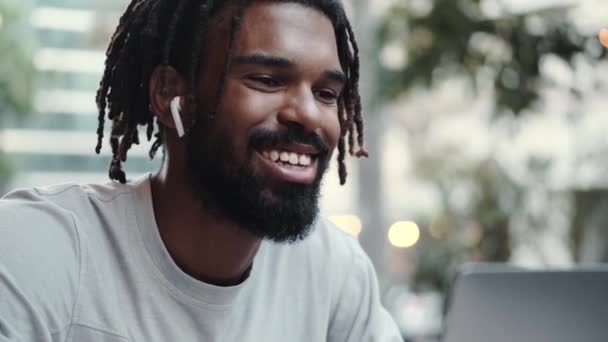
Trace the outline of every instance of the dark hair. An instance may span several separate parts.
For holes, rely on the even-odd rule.
[[[218,1],[208,0],[132,0],[121,18],[107,50],[105,68],[96,97],[99,124],[97,131],[98,138],[96,152],[101,152],[106,114],[112,122],[110,141],[113,156],[109,170],[109,178],[126,183],[126,176],[121,164],[127,160],[127,154],[132,144],[139,144],[139,125],[147,127],[147,140],[155,139],[148,156],[152,159],[164,140],[164,127],[157,121],[157,131],[154,135],[155,114],[150,112],[148,87],[151,76],[155,68],[160,65],[171,66],[183,75],[188,75],[192,90],[187,99],[196,114],[196,93],[200,58],[208,48],[205,37],[211,19],[230,2],[238,6],[231,23],[228,53],[224,66],[214,112],[209,114],[211,118],[215,115],[224,90],[226,73],[229,69],[235,37],[240,28],[240,21],[251,0]],[[361,101],[358,88],[359,76],[359,52],[352,28],[340,0],[264,0],[282,2],[295,2],[320,10],[332,21],[335,32],[340,62],[347,77],[347,81],[338,103],[338,115],[342,133],[338,145],[339,176],[341,184],[345,183],[347,174],[344,160],[346,153],[346,139],[348,139],[349,153],[358,157],[367,156],[364,146],[363,123],[361,111]]]

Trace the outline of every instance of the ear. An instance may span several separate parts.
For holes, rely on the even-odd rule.
[[[149,86],[150,109],[157,117],[158,121],[162,123],[165,127],[176,128],[171,112],[171,102],[174,98],[179,96],[184,97],[188,94],[187,84],[184,77],[174,68],[170,66],[157,66],[153,72],[150,79]],[[188,113],[187,101],[181,100],[182,113]]]

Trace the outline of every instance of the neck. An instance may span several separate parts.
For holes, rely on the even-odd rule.
[[[261,243],[260,239],[225,218],[214,215],[203,207],[200,201],[194,195],[190,187],[183,177],[184,172],[171,172],[168,168],[164,168],[152,178],[152,194],[155,215],[161,237],[169,253],[176,263],[184,272],[197,279],[212,284],[222,286],[229,286],[238,284],[246,277]]]

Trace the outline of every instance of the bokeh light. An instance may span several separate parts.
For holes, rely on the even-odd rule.
[[[409,248],[415,245],[419,241],[420,235],[420,230],[418,226],[415,222],[409,221],[402,221],[396,223],[391,226],[388,233],[388,237],[389,241],[394,247],[401,248]]]

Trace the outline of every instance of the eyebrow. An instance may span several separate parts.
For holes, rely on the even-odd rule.
[[[271,67],[277,67],[284,68],[296,66],[294,62],[286,58],[277,56],[260,53],[254,53],[252,54],[240,55],[235,57],[233,63],[236,64],[242,64],[259,65]]]
[[[344,72],[341,71],[336,69],[332,69],[334,70],[328,70],[323,73],[324,78],[327,78],[342,84],[346,84],[347,78]]]
[[[232,63],[236,65],[259,65],[268,67],[285,68],[293,67],[297,64],[288,58],[262,53],[252,53],[243,55],[235,56]],[[323,77],[339,83],[345,84],[347,80],[345,73],[337,69],[330,69],[332,70],[327,70],[323,73]]]

